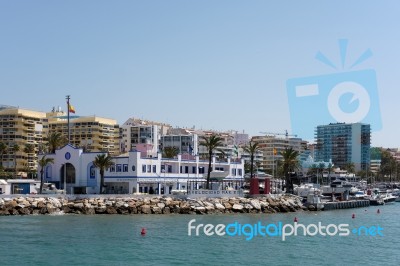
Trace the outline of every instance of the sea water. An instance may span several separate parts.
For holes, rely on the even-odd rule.
[[[0,265],[244,265],[400,265],[400,203],[383,206],[321,212],[306,212],[282,214],[241,214],[207,215],[49,215],[27,216],[0,216]],[[206,235],[199,229],[199,236],[195,236],[195,230],[188,236],[188,222],[196,218],[195,224],[231,224],[236,222],[242,224],[256,224],[260,222],[264,224],[293,224],[295,217],[301,224],[349,224],[350,228],[354,228],[378,226],[383,228],[383,236],[379,235],[351,234],[347,236],[289,236],[284,242],[281,237],[257,236],[247,241],[245,236],[230,236]],[[143,227],[148,232],[143,237],[140,233]]]

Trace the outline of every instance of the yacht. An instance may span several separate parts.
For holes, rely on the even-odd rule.
[[[319,188],[321,187],[317,184],[307,183],[308,184],[303,184],[299,186],[294,188],[294,194],[299,196],[302,197],[306,197],[310,194],[319,194],[323,191]]]
[[[352,184],[346,180],[346,178],[341,177],[336,179],[331,182],[330,186],[324,186],[322,187],[322,191],[323,195],[329,195],[340,193],[344,193],[346,192],[350,194],[355,194],[355,193],[360,190],[358,189]]]

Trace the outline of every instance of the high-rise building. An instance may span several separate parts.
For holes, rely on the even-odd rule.
[[[355,170],[367,170],[370,164],[370,124],[354,123],[350,124],[342,123],[330,123],[332,124],[318,126],[315,131],[316,153],[316,161],[328,161],[331,159],[335,166],[343,169],[350,163],[354,163]]]
[[[73,146],[82,148],[86,151],[105,151],[115,155],[120,153],[119,140],[119,126],[116,120],[95,116],[70,116],[70,142]],[[60,110],[47,113],[49,126],[49,132],[59,132],[66,137],[68,136],[68,124],[66,114]]]
[[[275,174],[277,171],[277,162],[282,159],[281,153],[287,148],[291,148],[296,151],[300,154],[307,149],[307,141],[305,141],[300,138],[281,138],[271,135],[267,135],[265,136],[253,136],[252,141],[259,143],[259,147],[263,154],[263,158],[260,165],[260,170],[271,173]]]
[[[142,155],[149,156],[156,156],[159,151],[160,137],[165,134],[171,126],[163,123],[138,119],[130,118],[121,126],[122,130],[122,144],[123,152],[128,152],[134,150],[140,151]]]
[[[6,145],[6,150],[1,155],[0,160],[4,169],[11,169],[19,171],[26,172],[36,168],[37,164],[37,155],[41,145],[48,131],[46,113],[29,110],[8,106],[0,106],[0,142]]]

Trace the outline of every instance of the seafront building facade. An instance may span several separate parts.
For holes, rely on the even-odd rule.
[[[260,163],[260,170],[266,172],[272,173],[274,175],[277,171],[277,161],[282,160],[282,156],[281,153],[287,148],[292,148],[297,151],[301,154],[307,149],[307,141],[305,141],[300,138],[282,138],[271,135],[266,135],[264,136],[253,136],[252,139],[253,142],[259,143],[259,147],[263,157]]]
[[[342,123],[330,123],[332,124],[318,126],[315,131],[316,153],[315,151],[317,161],[327,161],[332,160],[336,167],[343,169],[350,163],[354,163],[355,169],[356,171],[363,170],[368,170],[370,163],[370,124],[354,123],[350,124]]]
[[[139,193],[162,194],[170,194],[172,190],[183,190],[187,189],[188,181],[198,182],[199,189],[206,179],[208,165],[208,161],[202,160],[197,156],[192,160],[183,160],[180,154],[176,159],[170,159],[162,158],[160,153],[155,157],[143,157],[141,152],[134,150],[125,154],[113,157],[114,165],[106,170],[104,178],[106,187],[106,192],[110,194],[124,194]],[[44,170],[44,178],[46,182],[53,183],[60,189],[66,188],[68,194],[90,194],[99,193],[100,185],[100,178],[99,169],[92,164],[98,154],[105,154],[101,152],[82,152],[84,151],[69,144],[60,149],[56,150],[55,154],[47,154],[45,158],[54,158],[54,163],[46,166]],[[223,180],[238,181],[243,180],[244,174],[244,161],[234,162],[228,158],[227,161],[218,161],[217,158],[212,158],[212,172],[211,177],[217,178]]]
[[[37,154],[43,143],[48,131],[48,125],[46,115],[46,113],[8,106],[0,106],[0,142],[6,145],[6,149],[1,155],[1,160],[0,162],[4,169],[16,169],[18,176],[20,171],[27,172],[36,169],[37,161]],[[26,148],[28,144],[34,148],[29,151]],[[14,149],[15,145],[19,148],[18,150]]]
[[[157,156],[157,154],[160,150],[160,142],[161,136],[166,134],[167,130],[171,128],[169,124],[152,121],[130,118],[121,126],[122,130],[122,153],[131,151],[132,150],[137,150],[150,156]]]
[[[119,126],[116,120],[112,119],[95,116],[78,116],[72,115],[70,118],[70,143],[75,146],[83,148],[86,151],[105,151],[115,155],[120,153],[119,140]],[[47,113],[49,132],[58,132],[67,138],[68,134],[68,125],[67,114],[60,110]]]

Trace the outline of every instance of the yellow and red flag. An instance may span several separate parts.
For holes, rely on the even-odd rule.
[[[69,109],[68,107],[69,111],[68,109],[69,113],[75,113],[75,109],[70,103],[69,105]]]

